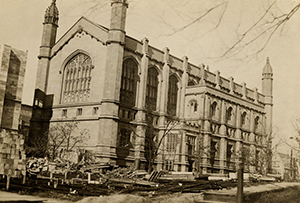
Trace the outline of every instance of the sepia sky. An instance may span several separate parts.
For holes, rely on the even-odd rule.
[[[289,0],[281,0],[275,1],[263,0],[233,0],[229,1],[219,0],[208,1],[204,0],[129,0],[129,7],[127,12],[126,29],[126,34],[140,40],[147,36],[150,45],[162,49],[168,47],[171,54],[180,58],[186,55],[191,63],[198,65],[203,63],[209,66],[212,72],[219,70],[222,76],[226,78],[233,76],[236,83],[246,82],[248,88],[253,88],[257,87],[261,93],[261,78],[262,70],[268,56],[272,65],[274,76],[274,103],[273,116],[274,132],[278,138],[287,139],[296,134],[292,124],[300,115],[300,11],[298,11],[271,36],[272,28],[263,35],[258,35],[271,26],[271,22],[274,16],[279,16],[289,11],[300,2]],[[0,0],[0,43],[9,45],[15,48],[28,51],[28,56],[23,95],[23,103],[31,105],[36,77],[37,59],[42,33],[42,25],[45,9],[51,4],[51,0]],[[82,16],[107,27],[109,26],[110,10],[110,0],[57,0],[57,6],[59,10],[59,24],[57,40]],[[239,39],[243,39],[241,43],[231,48]]]

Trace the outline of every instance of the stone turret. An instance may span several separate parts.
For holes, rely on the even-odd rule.
[[[265,98],[265,104],[266,122],[266,127],[265,125],[267,135],[270,136],[272,132],[272,124],[273,98],[273,73],[272,68],[270,64],[269,58],[267,58],[266,64],[263,70],[262,77],[262,93],[264,94]]]
[[[51,5],[46,9],[45,16],[44,16],[45,18],[44,23],[51,23],[58,26],[59,13],[57,8],[56,5],[56,0],[53,0]]]
[[[53,0],[50,6],[46,9],[44,17],[43,28],[42,42],[41,43],[39,57],[38,55],[39,60],[37,73],[36,88],[36,89],[40,89],[41,91],[46,92],[47,84],[47,78],[49,66],[50,62],[51,50],[55,43],[56,39],[57,30],[58,24],[58,10],[56,6],[56,2],[57,1]]]
[[[34,96],[33,107],[32,115],[30,124],[29,141],[29,146],[38,146],[34,141],[45,139],[41,138],[49,128],[49,123],[52,116],[52,107],[53,95],[47,95],[48,76],[50,64],[52,47],[55,45],[58,25],[58,10],[56,6],[56,2],[57,1],[53,0],[50,6],[46,9],[44,17],[42,39],[38,59],[39,59],[38,63],[37,72],[36,83]]]
[[[98,151],[101,154],[103,162],[107,162],[111,161],[111,158],[115,158],[116,154],[116,143],[118,132],[118,113],[120,97],[120,88],[121,82],[122,68],[124,53],[125,33],[125,29],[126,13],[128,5],[126,0],[111,0],[111,15],[109,33],[108,32],[107,48],[106,65],[104,69],[104,75],[105,80],[103,82],[102,104],[100,118],[98,141],[97,145]]]

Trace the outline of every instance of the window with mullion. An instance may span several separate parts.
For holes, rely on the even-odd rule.
[[[178,87],[177,85],[178,81],[176,77],[177,76],[171,75],[169,78],[169,82],[168,99],[167,112],[169,116],[176,116],[177,101]]]
[[[134,106],[135,106],[136,91],[137,83],[137,79],[138,75],[137,74],[138,70],[137,69],[137,64],[131,59],[126,59],[125,61],[124,59],[122,73],[120,95],[120,101],[121,105]]]
[[[63,95],[61,102],[64,103],[87,101],[90,95],[89,96],[90,92],[89,89],[82,85],[82,84],[86,77],[81,73],[85,70],[90,72],[89,73],[89,84],[91,80],[91,78],[92,60],[91,59],[88,55],[81,53],[80,53],[71,58],[70,60],[66,65],[64,69],[64,74],[62,86],[63,86],[62,91],[62,97]]]
[[[152,67],[148,69],[147,87],[146,94],[146,108],[150,111],[155,111],[156,109],[157,100],[158,82],[158,73],[156,69]]]

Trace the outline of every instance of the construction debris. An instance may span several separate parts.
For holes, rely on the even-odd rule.
[[[16,132],[10,132],[3,129],[2,129],[0,133],[0,175],[4,175],[7,177],[7,181],[6,188],[8,191],[10,183],[10,178],[13,177],[19,177],[23,176],[23,183],[25,183],[26,173],[25,162],[26,164],[26,158],[24,146],[24,140],[23,135],[19,134]]]

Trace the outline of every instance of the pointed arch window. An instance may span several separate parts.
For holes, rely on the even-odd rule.
[[[155,111],[156,109],[157,101],[158,83],[158,72],[154,67],[150,67],[148,70],[147,82],[146,99],[146,106],[147,110],[151,111]]]
[[[169,84],[168,97],[167,112],[169,116],[176,116],[177,101],[178,89],[178,84],[177,86],[178,81],[175,75],[171,75],[169,78]]]
[[[138,68],[136,62],[132,59],[127,59],[123,61],[122,76],[121,80],[120,99],[120,104],[132,107],[135,106],[136,94],[137,83],[138,75]]]
[[[216,116],[217,105],[217,102],[213,102],[213,103],[210,108],[211,119],[212,118]]]
[[[64,69],[63,82],[62,104],[63,103],[69,103],[87,101],[89,100],[90,94],[91,72],[93,68],[92,62],[91,58],[87,55],[82,53],[78,53],[80,54],[75,55],[66,65]]]
[[[246,125],[246,120],[247,114],[248,113],[244,112],[243,113],[241,116],[241,127],[245,127]]]
[[[227,110],[226,114],[226,118],[227,122],[230,122],[232,119],[233,114],[233,110],[232,107],[229,107]]]
[[[189,111],[191,114],[197,112],[198,106],[197,101],[195,100],[191,100],[189,103],[190,110]]]
[[[254,132],[258,132],[259,128],[259,117],[257,116],[254,120]]]

